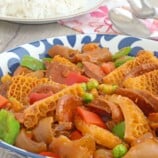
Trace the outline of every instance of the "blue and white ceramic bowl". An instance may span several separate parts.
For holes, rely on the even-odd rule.
[[[108,47],[111,51],[112,52],[116,52],[120,49],[127,46],[131,46],[133,48],[131,54],[133,56],[135,56],[138,51],[139,50],[144,49],[152,51],[157,57],[158,55],[158,42],[150,40],[127,36],[118,35],[96,34],[85,34],[81,35],[72,35],[59,37],[55,37],[41,40],[27,44],[22,45],[18,47],[6,52],[0,53],[0,76],[2,76],[7,73],[12,73],[16,68],[19,64],[21,59],[24,55],[29,55],[34,57],[38,59],[40,59],[48,55],[47,54],[48,49],[54,45],[58,44],[67,46],[75,49],[79,49],[81,48],[83,44],[91,42],[99,43],[102,47]],[[7,144],[2,141],[0,141],[0,158],[13,158],[11,157],[20,158],[38,158],[43,157],[26,151]]]

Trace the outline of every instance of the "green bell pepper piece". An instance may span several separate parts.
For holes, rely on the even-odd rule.
[[[45,57],[47,58],[43,58],[42,61],[45,62],[51,62],[53,58]]]
[[[28,68],[34,71],[39,70],[44,70],[45,68],[45,66],[43,62],[38,60],[38,59],[35,58],[27,55],[28,56],[24,56],[21,61],[20,65]]]
[[[19,133],[20,129],[20,123],[17,121],[12,113],[6,110],[2,109],[1,111],[0,109],[0,139],[1,139],[9,144],[14,144],[16,138]]]
[[[122,139],[124,138],[125,128],[125,122],[123,121],[113,127],[112,132],[116,135]]]
[[[129,56],[125,56],[123,57],[122,57],[118,59],[114,62],[116,68],[117,67],[118,67],[130,60],[132,60],[136,57]]]
[[[111,59],[115,60],[121,57],[128,55],[131,51],[132,50],[131,47],[125,47],[121,49],[111,57],[113,58]]]

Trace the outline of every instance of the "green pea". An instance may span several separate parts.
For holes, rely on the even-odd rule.
[[[82,62],[78,62],[77,65],[77,67],[82,68],[83,68],[83,66]]]
[[[132,50],[131,47],[125,47],[121,49],[111,57],[113,58],[111,59],[115,60],[121,57],[128,55],[131,51]]]
[[[84,93],[84,95],[82,97],[84,102],[87,103],[88,103],[94,100],[94,96],[90,93]]]
[[[115,92],[115,90],[119,87],[116,85],[102,84],[98,86],[98,89],[102,92],[106,94],[111,94]]]
[[[112,154],[114,158],[122,158],[127,152],[128,151],[126,146],[122,144],[118,144],[120,145],[115,146],[112,151]]]
[[[87,86],[86,83],[81,83],[81,86],[85,92],[87,90]]]
[[[93,79],[90,79],[87,83],[87,90],[89,90],[89,91],[93,89],[98,87],[99,84],[97,80]]]

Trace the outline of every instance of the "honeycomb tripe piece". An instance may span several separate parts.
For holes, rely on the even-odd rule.
[[[131,60],[122,65],[107,75],[103,78],[104,83],[113,84],[121,85],[121,84],[125,77],[133,68],[142,64],[153,63],[158,63],[158,59],[155,57],[153,53],[148,51],[143,50],[139,52],[137,56],[136,56],[134,60]]]
[[[133,101],[126,97],[124,97],[120,95],[113,94],[112,96],[107,96],[108,100],[114,103],[119,106],[123,114],[125,122],[125,132],[124,139],[129,143],[131,143],[138,138],[142,136],[146,133],[151,132],[151,130],[149,126],[148,121],[144,114],[139,108]]]
[[[19,102],[16,98],[10,97],[9,99],[10,105],[10,109],[15,112],[17,112],[23,110],[24,106],[21,102]]]
[[[75,84],[71,86],[69,86],[63,89],[57,93],[56,93],[51,96],[34,103],[34,104],[26,108],[24,112],[24,124],[26,128],[33,128],[36,124],[37,126],[38,121],[42,118],[47,116],[47,113],[52,111],[55,110],[57,102],[62,96],[69,94],[71,94],[75,96],[82,96],[84,94],[84,90],[81,85],[82,84]]]
[[[151,71],[142,75],[135,77],[126,79],[123,83],[123,86],[127,88],[134,89],[144,90],[156,95],[158,95],[158,70],[154,70],[152,71]]]
[[[65,65],[72,67],[76,67],[77,69],[77,66],[69,60],[59,55],[56,55],[52,60],[52,62],[58,62]]]
[[[106,129],[105,129],[93,124],[89,124],[83,121],[79,116],[75,116],[75,127],[84,135],[89,135],[93,137],[96,143],[110,149],[114,148],[115,146],[123,142],[122,141],[119,137],[116,136]]]
[[[45,84],[45,83],[54,84],[58,84],[54,82],[49,80],[48,78],[43,78],[39,79],[35,77],[26,76],[22,75],[18,75],[13,77],[12,76],[11,85],[9,87],[7,94],[8,98],[12,97],[16,99],[23,104],[26,105],[28,104],[28,100],[26,98],[31,90],[38,85]]]

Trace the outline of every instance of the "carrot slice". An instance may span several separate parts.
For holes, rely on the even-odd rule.
[[[108,74],[109,73],[115,69],[115,66],[113,62],[106,62],[108,63],[104,63],[101,65],[101,69],[105,72],[104,73]]]
[[[94,124],[101,127],[105,128],[106,127],[105,124],[100,117],[101,116],[99,116],[95,113],[84,109],[81,107],[77,107],[77,114],[79,114],[83,120],[87,123],[92,124]]]
[[[8,103],[8,99],[7,99],[1,95],[0,96],[0,108],[2,108]]]
[[[82,136],[82,134],[77,130],[76,130],[72,132],[70,136],[71,141],[72,140],[76,140],[81,138]]]

